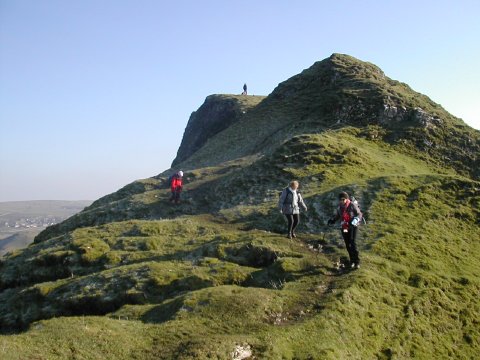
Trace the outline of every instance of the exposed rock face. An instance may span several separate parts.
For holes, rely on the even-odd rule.
[[[414,119],[424,127],[427,128],[431,128],[442,124],[444,122],[437,116],[433,116],[424,111],[423,109],[419,108],[415,108],[413,111],[413,115]]]
[[[208,139],[240,120],[250,109],[258,104],[264,98],[260,96],[213,95],[209,95],[199,109],[191,114],[180,145],[176,158],[172,163],[172,167],[187,159],[189,157],[206,143]]]
[[[379,112],[378,119],[378,123],[387,125],[392,122],[399,122],[411,120],[417,125],[424,128],[434,128],[442,124],[443,122],[438,116],[432,115],[425,111],[419,107],[408,109],[404,106],[396,106],[392,105],[384,104],[382,109]]]
[[[397,107],[398,106],[384,104],[383,109],[380,110],[378,118],[379,123],[386,124],[392,121],[400,121],[405,120],[405,118],[408,113],[407,108],[403,106]]]

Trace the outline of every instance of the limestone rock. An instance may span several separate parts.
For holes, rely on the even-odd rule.
[[[177,156],[173,162],[172,167],[185,160],[204,145],[210,138],[242,119],[245,116],[249,109],[259,103],[264,98],[259,96],[216,95],[209,95],[199,109],[191,114],[180,146],[177,153]]]

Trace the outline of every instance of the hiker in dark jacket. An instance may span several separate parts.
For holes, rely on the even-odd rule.
[[[287,219],[288,225],[288,233],[287,237],[290,239],[292,238],[296,238],[295,230],[299,223],[300,219],[300,205],[307,212],[307,208],[300,193],[297,192],[299,185],[298,181],[292,181],[289,186],[283,190],[281,195],[279,201],[278,205],[281,213],[284,214]]]
[[[171,194],[170,202],[175,202],[175,204],[178,204],[180,200],[180,195],[183,189],[183,173],[182,171],[178,171],[177,173],[172,176],[170,186],[171,186],[171,190],[172,196]]]
[[[243,90],[242,95],[247,95],[247,86],[246,82],[243,86]]]
[[[358,269],[360,266],[360,262],[358,250],[356,244],[356,239],[358,227],[362,219],[362,214],[356,202],[350,200],[349,195],[345,192],[341,192],[338,197],[339,199],[339,205],[334,216],[328,220],[328,225],[334,224],[336,221],[341,220],[341,229],[343,238],[349,255],[351,268]]]

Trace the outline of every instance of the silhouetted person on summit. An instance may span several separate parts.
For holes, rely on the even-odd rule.
[[[242,95],[247,95],[247,87],[246,82],[243,86],[243,90]]]

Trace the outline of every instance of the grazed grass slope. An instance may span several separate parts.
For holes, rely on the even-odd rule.
[[[478,154],[480,150],[480,134],[444,110],[440,105],[435,103],[426,96],[416,92],[407,85],[389,78],[376,66],[343,54],[333,54],[330,58],[317,62],[309,68],[278,85],[276,89],[264,100],[248,112],[243,119],[210,139],[205,145],[183,163],[176,165],[185,168],[196,168],[200,166],[210,166],[241,157],[259,154],[267,154],[276,149],[278,145],[296,135],[307,133],[320,133],[328,129],[342,127],[346,125],[363,129],[368,136],[395,145],[399,151],[425,160],[440,166],[453,168],[465,175],[480,179],[480,166]]]
[[[466,164],[453,165],[440,157],[447,153],[439,147],[419,154],[416,142],[393,141],[397,132],[403,136],[405,127],[367,123],[328,125],[328,106],[339,99],[325,79],[306,86],[300,76],[282,85],[243,119],[215,136],[185,164],[186,184],[182,205],[169,205],[165,174],[135,182],[97,201],[80,214],[42,233],[30,248],[12,253],[0,263],[0,356],[7,359],[173,359],[232,359],[235,348],[250,349],[256,359],[365,359],[446,358],[473,359],[480,351],[480,278],[480,244],[477,238],[480,221],[480,182]],[[368,223],[360,229],[361,270],[346,271],[347,259],[338,229],[325,226],[325,221],[335,209],[337,192],[345,189],[359,199]],[[302,217],[298,239],[290,240],[283,235],[285,223],[276,206],[279,193],[292,178],[298,179],[309,209]],[[387,82],[373,65],[351,64],[344,69],[354,77],[334,76],[334,85],[346,80],[345,92],[370,93],[358,77]],[[293,112],[308,116],[303,94],[311,97],[315,115],[324,110],[326,118],[289,123]],[[258,128],[238,135],[244,146],[231,146],[233,127],[251,125],[256,118]],[[285,117],[273,124],[267,116],[277,111]],[[308,79],[324,74],[313,69],[302,73]],[[399,93],[409,88],[392,83]],[[479,133],[466,128],[473,140]],[[474,152],[476,143],[463,147]],[[274,109],[268,104],[276,103],[284,108]],[[221,156],[209,158],[213,151]],[[288,103],[288,95],[297,100]],[[467,161],[476,161],[474,153]]]
[[[393,146],[360,137],[357,129],[347,129],[295,137],[269,156],[237,166],[199,169],[191,174],[185,203],[174,209],[168,205],[165,189],[152,189],[127,196],[121,200],[130,208],[129,219],[76,229],[66,234],[40,242],[7,258],[1,269],[1,318],[3,327],[25,325],[40,319],[56,318],[33,323],[27,332],[2,336],[4,356],[14,359],[20,348],[26,358],[98,357],[122,359],[140,358],[229,358],[235,346],[248,344],[258,358],[389,358],[472,357],[480,350],[478,321],[480,310],[478,301],[480,248],[473,231],[478,228],[479,206],[478,183],[396,152]],[[361,241],[363,268],[354,273],[345,272],[340,265],[346,259],[337,230],[324,227],[325,217],[333,211],[336,192],[345,188],[359,197],[369,222],[362,230]],[[300,240],[293,242],[272,231],[282,231],[284,223],[275,206],[279,191],[291,177],[299,178],[310,210],[304,217]],[[159,213],[172,219],[153,220]],[[192,215],[175,216],[191,209]]]

